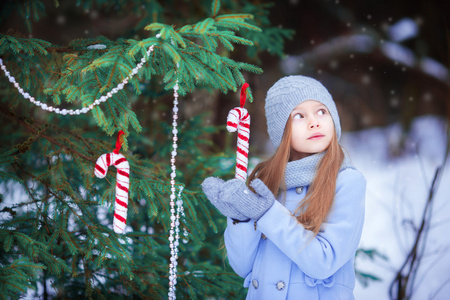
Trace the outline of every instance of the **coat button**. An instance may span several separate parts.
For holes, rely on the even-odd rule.
[[[253,279],[252,282],[253,287],[256,289],[259,287],[259,284],[257,280],[255,279]]]
[[[299,186],[298,188],[297,186],[295,190],[297,194],[301,194],[303,191],[303,186]]]
[[[285,284],[283,281],[280,281],[276,283],[276,288],[280,291],[284,290],[286,285]]]

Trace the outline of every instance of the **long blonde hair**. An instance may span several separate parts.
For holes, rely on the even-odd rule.
[[[319,163],[316,172],[314,179],[310,186],[306,195],[294,212],[298,222],[304,226],[304,228],[313,232],[314,236],[317,235],[331,210],[334,200],[336,185],[336,178],[344,157],[343,151],[337,140],[336,133],[334,133],[332,140],[324,156]],[[292,133],[291,118],[289,118],[285,127],[282,140],[276,152],[272,157],[256,166],[249,177],[248,183],[257,178],[261,179],[276,197],[281,192],[286,190],[285,181],[285,174],[286,166],[289,161],[291,153],[291,135]]]

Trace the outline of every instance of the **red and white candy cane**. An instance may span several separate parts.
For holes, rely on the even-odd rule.
[[[247,110],[243,107],[245,103],[246,97],[245,91],[249,85],[245,82],[241,89],[240,100],[240,107],[233,108],[229,113],[227,117],[227,130],[230,132],[235,132],[237,129],[238,135],[237,142],[236,163],[236,167],[235,178],[241,179],[245,181],[247,177],[248,157],[249,147],[250,125],[250,116]]]
[[[105,178],[109,166],[113,165],[117,168],[116,183],[116,194],[114,212],[113,228],[116,233],[123,233],[126,226],[128,199],[130,169],[129,164],[125,157],[121,154],[119,152],[121,145],[120,136],[125,133],[121,130],[119,133],[116,144],[116,149],[111,153],[107,153],[100,156],[97,160],[95,167],[95,175],[99,178]]]

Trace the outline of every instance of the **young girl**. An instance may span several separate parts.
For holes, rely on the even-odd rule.
[[[224,215],[228,217],[228,224],[225,233],[225,243],[230,264],[236,273],[245,279],[244,286],[249,287],[247,299],[284,299],[331,300],[354,299],[353,292],[355,283],[354,258],[360,240],[364,217],[365,179],[349,162],[338,143],[341,133],[337,109],[327,89],[317,80],[302,76],[289,76],[279,80],[268,91],[265,104],[268,132],[276,152],[270,159],[257,165],[249,177],[249,188],[242,180],[234,179],[225,182],[219,178],[209,177],[201,185],[209,200]]]

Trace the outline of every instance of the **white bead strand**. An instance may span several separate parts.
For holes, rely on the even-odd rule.
[[[177,215],[176,217],[179,221],[182,217],[184,223],[186,224],[185,218],[185,214],[183,205],[183,201],[181,195],[182,192],[184,188],[183,186],[180,186],[180,191],[178,195],[176,204],[177,206]],[[184,237],[183,239],[183,243],[187,243],[188,241],[188,232],[186,226],[184,226],[183,229],[183,233]],[[180,230],[179,229],[175,232],[177,233],[176,237],[176,241],[178,241],[180,237],[179,238],[179,234]]]
[[[31,96],[21,88],[19,84],[6,68],[6,67],[3,63],[3,61],[0,57],[0,67],[8,78],[9,80],[24,98],[29,100],[33,104],[41,108],[41,109],[63,115],[77,115],[84,114],[92,110],[95,106],[100,104],[106,101],[119,91],[123,89],[126,84],[136,75],[146,62],[154,48],[154,44],[148,48],[147,57],[142,57],[140,63],[138,63],[136,67],[132,69],[130,73],[123,81],[113,88],[106,94],[95,100],[89,106],[78,109],[61,109],[53,107],[35,100],[35,98]],[[158,34],[156,37],[159,38]]]
[[[172,134],[173,132],[173,146],[171,154],[171,165],[172,173],[170,174],[171,180],[170,179],[171,188],[170,203],[171,221],[170,225],[169,244],[171,255],[169,265],[169,285],[168,300],[175,300],[176,298],[177,269],[178,261],[177,263],[178,255],[179,235],[180,213],[184,211],[182,206],[183,202],[181,199],[181,194],[184,187],[180,187],[178,198],[176,202],[177,206],[177,214],[175,208],[176,190],[175,186],[176,170],[176,164],[175,166],[178,145],[177,144],[178,138],[177,136],[178,132],[177,128],[178,112],[178,79],[173,88],[174,92]]]
[[[183,186],[179,186],[179,192],[177,198],[177,213],[175,217],[175,226],[171,227],[169,239],[170,243],[174,242],[171,247],[171,252],[169,272],[169,300],[173,300],[177,298],[175,293],[176,289],[177,277],[177,267],[178,263],[177,262],[179,250],[178,248],[179,244],[179,236],[180,228],[179,230],[180,220],[180,211],[183,209],[182,204],[183,203],[181,195],[184,188]],[[172,217],[174,214],[174,210],[172,207],[171,212],[171,220],[173,219]],[[175,238],[173,238],[173,234],[175,234]]]

